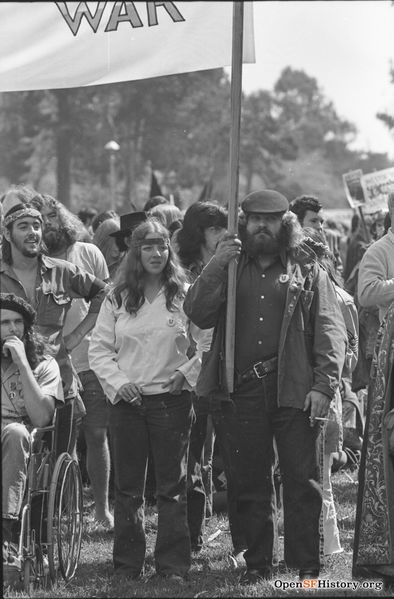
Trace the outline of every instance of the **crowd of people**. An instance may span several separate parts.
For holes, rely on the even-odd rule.
[[[326,555],[342,552],[331,482],[332,473],[341,468],[359,469],[359,485],[355,531],[353,575],[394,581],[394,399],[393,387],[394,326],[394,194],[389,195],[387,212],[369,216],[355,212],[348,232],[343,223],[325,222],[323,206],[315,196],[303,195],[289,202],[282,193],[266,189],[249,193],[240,203],[238,235],[227,232],[227,210],[209,201],[197,201],[182,212],[174,195],[150,197],[143,211],[121,214],[86,209],[75,215],[53,197],[23,186],[12,187],[3,195],[1,249],[2,433],[2,499],[3,567],[17,568],[16,547],[19,517],[25,491],[32,428],[49,424],[57,410],[60,448],[80,460],[79,443],[85,442],[87,475],[92,488],[97,525],[113,532],[113,566],[116,577],[143,578],[146,555],[145,508],[148,498],[156,504],[158,524],[154,557],[157,576],[182,582],[204,544],[204,526],[215,505],[215,486],[212,475],[215,456],[220,455],[226,487],[226,503],[235,563],[241,568],[241,585],[271,579],[283,566],[295,570],[301,580],[318,578]],[[226,327],[228,266],[237,261],[233,389],[228,388],[226,364]],[[284,533],[284,560],[278,554],[278,530]],[[114,513],[109,500],[111,485],[114,490]],[[63,418],[67,409],[73,418]]]

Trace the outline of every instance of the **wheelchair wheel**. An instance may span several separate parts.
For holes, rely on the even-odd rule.
[[[65,581],[69,581],[75,574],[79,558],[82,535],[82,514],[83,510],[82,499],[82,485],[80,472],[78,464],[71,457],[68,453],[62,453],[56,462],[50,486],[48,505],[48,554],[49,570],[52,581],[55,583],[59,569]]]

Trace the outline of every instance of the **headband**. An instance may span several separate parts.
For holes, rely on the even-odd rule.
[[[169,240],[164,238],[158,237],[160,238],[150,238],[137,241],[132,241],[132,246],[135,247],[149,246],[158,245],[164,245],[168,247],[169,245]]]
[[[39,219],[42,224],[42,217],[40,212],[29,204],[19,204],[12,209],[8,212],[4,219],[4,226],[8,226],[17,220],[24,217],[28,216]]]

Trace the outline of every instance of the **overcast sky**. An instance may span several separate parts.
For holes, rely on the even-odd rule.
[[[262,89],[272,89],[285,65],[304,70],[307,74],[316,78],[326,97],[333,101],[339,115],[353,122],[360,132],[356,147],[377,152],[388,152],[394,161],[394,139],[383,124],[375,116],[378,111],[394,111],[394,84],[390,84],[390,60],[394,61],[394,6],[387,0],[359,1],[308,1],[297,0],[283,2],[275,1],[253,2],[255,31],[256,64],[243,66],[243,87],[246,92]]]

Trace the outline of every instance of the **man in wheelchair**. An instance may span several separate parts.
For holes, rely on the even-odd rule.
[[[1,376],[2,382],[1,405],[2,486],[3,575],[5,568],[20,568],[17,556],[16,529],[24,497],[31,442],[31,431],[36,427],[44,427],[51,423],[57,402],[63,402],[62,383],[58,364],[55,359],[48,355],[46,343],[34,328],[36,312],[27,301],[11,293],[0,293],[1,345]]]

